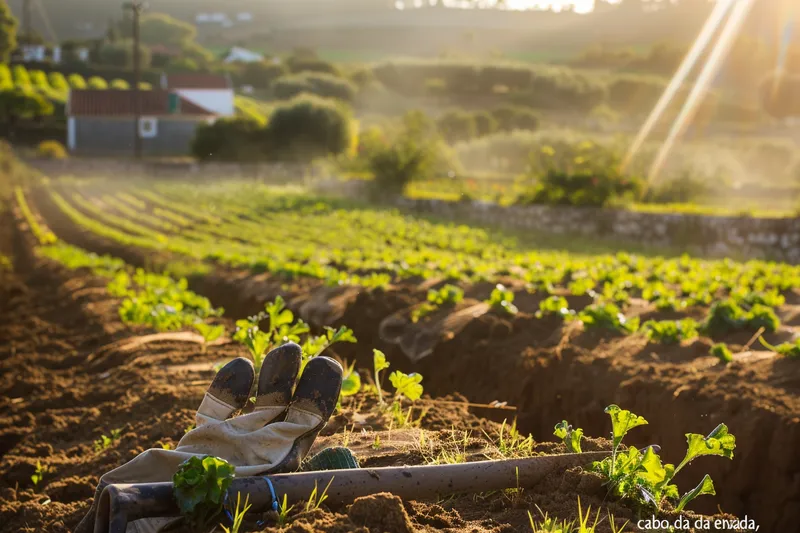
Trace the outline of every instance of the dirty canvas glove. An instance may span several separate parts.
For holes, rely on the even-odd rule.
[[[196,428],[185,434],[174,450],[154,449],[147,450],[129,462],[102,476],[95,494],[95,502],[75,533],[89,533],[93,530],[97,499],[108,484],[170,482],[181,463],[193,456],[213,455],[234,464],[236,477],[296,471],[307,454],[315,439],[334,411],[340,393],[343,369],[338,362],[326,357],[315,357],[308,362],[293,394],[292,390],[300,368],[301,350],[297,344],[288,343],[270,352],[265,358],[260,372],[254,410],[234,418],[228,418],[247,404],[255,377],[252,362],[243,358],[234,359],[219,371],[206,393],[196,414]],[[155,532],[175,518],[163,519],[144,519],[129,523],[127,533]]]

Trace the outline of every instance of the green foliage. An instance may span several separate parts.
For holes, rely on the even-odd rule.
[[[106,43],[97,51],[96,60],[99,65],[118,66],[133,67],[133,40],[124,40],[113,43]],[[150,64],[152,59],[152,55],[149,49],[144,45],[140,44],[139,49],[141,68],[147,68]],[[106,89],[108,87],[102,86],[92,87],[91,80],[94,76],[89,80],[89,87]]]
[[[20,119],[27,119],[52,115],[54,110],[53,104],[36,92],[19,88],[0,90],[0,116],[9,121],[14,121]]]
[[[706,319],[700,328],[702,332],[711,335],[718,335],[733,331],[745,329],[756,330],[762,327],[768,332],[775,332],[780,326],[780,320],[771,308],[759,303],[755,304],[747,311],[738,304],[731,298],[713,303]]]
[[[286,63],[290,71],[295,74],[308,72],[313,73],[320,73],[335,76],[340,76],[339,69],[333,64],[320,59],[316,57],[301,54],[299,55],[293,55],[287,58]]]
[[[389,368],[390,365],[386,359],[385,354],[381,351],[373,348],[373,357],[374,379],[377,394],[380,404],[383,405],[384,401],[380,383],[380,372]]]
[[[68,157],[67,149],[60,142],[53,140],[40,142],[37,148],[37,156],[44,159],[64,159]]]
[[[342,397],[352,396],[361,391],[361,378],[359,374],[355,369],[355,361],[349,366],[347,367],[343,377],[341,392]]]
[[[541,121],[540,114],[533,110],[525,107],[515,106],[502,106],[491,110],[491,116],[497,124],[497,128],[501,131],[526,130],[534,131],[538,129]]]
[[[639,321],[638,317],[627,319],[618,307],[612,303],[607,303],[603,304],[593,304],[585,308],[577,314],[577,319],[581,321],[586,327],[601,327],[625,333],[635,333],[639,328]]]
[[[357,88],[349,81],[329,74],[309,72],[284,76],[277,79],[270,85],[274,96],[279,99],[291,99],[304,93],[340,100],[351,104],[355,98]]]
[[[267,147],[264,138],[264,131],[262,125],[256,121],[247,119],[226,117],[209,124],[201,124],[197,129],[191,145],[191,154],[199,160],[208,161],[253,161],[264,157],[264,152]]]
[[[409,112],[404,116],[400,130],[369,147],[369,150],[361,154],[365,159],[367,167],[374,176],[372,192],[377,199],[401,194],[412,180],[422,179],[431,175],[434,171],[442,156],[440,141],[435,128],[422,112]]]
[[[210,524],[223,509],[224,497],[226,492],[234,478],[234,466],[222,459],[207,455],[205,456],[193,456],[182,463],[173,477],[175,499],[181,512],[192,526],[201,529]]]
[[[451,284],[447,284],[439,289],[430,289],[427,294],[427,301],[411,312],[411,316],[412,322],[416,323],[421,319],[443,306],[448,305],[455,305],[463,301],[464,293],[462,289],[457,286]]]
[[[442,114],[436,121],[437,129],[444,139],[449,143],[453,143],[466,140],[473,138],[477,135],[477,123],[474,115],[468,112],[457,109],[451,109]]]
[[[673,203],[690,203],[699,201],[705,198],[714,191],[708,185],[708,181],[699,179],[688,173],[682,175],[677,177],[649,187],[642,198],[643,202],[664,204]]]
[[[306,161],[322,156],[341,154],[349,148],[354,134],[351,114],[347,108],[332,101],[313,96],[304,95],[277,106],[270,115],[265,133],[268,140],[270,152],[273,159]]]
[[[650,320],[644,323],[642,327],[649,339],[656,342],[668,344],[676,343],[696,337],[698,334],[697,324],[692,318],[688,318],[681,320],[668,320],[660,321]]]
[[[679,501],[678,507],[681,511],[691,500],[702,494],[714,494],[713,484],[707,474],[698,486],[680,497],[677,486],[671,483],[679,471],[698,457],[709,455],[715,455],[732,459],[735,446],[735,437],[729,434],[726,426],[722,423],[707,436],[696,434],[686,434],[687,442],[687,451],[685,457],[677,467],[671,464],[663,464],[654,446],[648,446],[643,452],[634,447],[620,452],[620,445],[625,435],[634,428],[648,423],[644,418],[622,409],[614,404],[605,409],[612,419],[613,450],[611,456],[593,464],[592,469],[605,477],[612,493],[619,497],[630,499],[644,505],[652,505],[660,509],[664,500]]]
[[[98,453],[103,451],[109,448],[117,441],[118,441],[121,435],[121,429],[115,429],[110,431],[110,436],[101,435],[100,439],[94,441],[94,450]]]
[[[573,316],[577,313],[569,308],[569,304],[565,298],[560,296],[550,296],[540,302],[539,309],[536,314],[537,318],[549,315],[557,315],[563,318],[568,318]]]
[[[225,325],[213,325],[201,322],[197,322],[192,325],[203,338],[204,343],[202,349],[203,353],[205,353],[208,345],[221,337],[225,332]]]
[[[389,377],[391,383],[396,390],[395,393],[395,398],[404,397],[412,401],[418,400],[422,396],[423,388],[421,384],[422,376],[417,373],[406,374],[396,370]]]
[[[557,424],[554,429],[554,435],[558,438],[562,440],[570,453],[582,453],[580,443],[583,436],[583,430],[580,428],[573,428],[565,419],[563,421]]]
[[[605,206],[612,202],[627,201],[638,198],[643,187],[643,179],[622,174],[619,170],[621,166],[621,157],[618,151],[587,141],[576,144],[564,144],[554,147],[544,146],[539,153],[531,153],[530,177],[535,184],[517,199],[519,204],[536,204],[586,206]]]
[[[221,525],[222,529],[227,533],[238,533],[242,525],[244,517],[247,512],[252,506],[249,502],[249,494],[247,494],[243,506],[241,500],[241,493],[237,492],[237,501],[233,517],[233,522],[231,528]]]
[[[43,466],[39,460],[37,461],[35,472],[31,477],[31,481],[32,481],[34,485],[34,489],[37,489],[39,484],[43,479],[45,474],[49,473],[49,467],[45,465]]]
[[[766,342],[763,337],[759,337],[759,340],[764,347],[778,354],[791,359],[800,359],[800,339],[798,339],[793,342],[785,342],[778,345],[774,346]]]
[[[246,63],[241,66],[237,76],[237,81],[239,85],[250,85],[257,89],[266,89],[274,82],[286,74],[286,67],[282,64],[275,64],[264,60],[259,62],[250,62]]]
[[[17,48],[17,33],[18,25],[17,21],[8,5],[6,0],[0,0],[0,62],[7,63],[10,58],[10,54]]]
[[[487,302],[494,311],[497,311],[505,314],[514,315],[518,313],[517,307],[513,304],[514,296],[513,292],[501,284],[497,284],[494,289],[493,289]]]

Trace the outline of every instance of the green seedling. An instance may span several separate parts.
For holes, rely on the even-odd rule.
[[[620,452],[620,446],[623,438],[633,428],[647,424],[646,419],[612,404],[604,410],[612,419],[612,455],[604,460],[593,463],[592,469],[605,477],[611,490],[616,496],[630,499],[645,505],[651,505],[660,510],[663,500],[677,501],[676,509],[681,510],[696,497],[703,494],[715,494],[711,478],[706,475],[697,487],[680,497],[677,485],[671,484],[674,477],[687,465],[697,458],[706,455],[717,455],[732,459],[735,446],[735,437],[728,433],[727,425],[721,424],[707,436],[696,434],[686,434],[687,442],[687,451],[685,457],[677,467],[671,464],[663,464],[654,446],[648,446],[643,452],[634,447]]]
[[[514,296],[513,292],[509,290],[502,284],[497,284],[493,290],[488,301],[487,302],[493,310],[506,314],[515,315],[518,313],[518,308],[513,304]]]
[[[289,522],[289,513],[294,509],[294,505],[289,506],[287,496],[288,495],[284,494],[283,498],[278,508],[277,517],[277,525],[280,527],[285,527]]]
[[[328,497],[327,492],[335,477],[332,476],[324,490],[320,493],[316,482],[313,490],[305,505],[304,511],[307,513],[311,512],[320,508],[320,507]]]
[[[717,343],[712,346],[709,351],[709,354],[717,358],[722,362],[726,364],[733,361],[733,354],[725,343]]]
[[[780,326],[780,320],[772,309],[762,304],[756,303],[747,311],[731,299],[727,299],[713,303],[706,319],[700,328],[703,333],[710,335],[718,335],[733,331],[745,329],[759,330],[762,326],[766,332],[775,332]]]
[[[553,315],[559,316],[565,319],[573,317],[576,314],[574,310],[570,309],[567,301],[564,297],[558,296],[550,296],[540,302],[538,310],[535,315],[538,318]]]
[[[439,289],[430,289],[427,294],[427,301],[411,313],[411,318],[413,323],[417,323],[421,319],[435,311],[439,308],[448,305],[456,305],[462,301],[464,297],[464,293],[462,289],[455,285],[447,284]]]
[[[341,391],[341,396],[344,397],[352,396],[358,393],[361,389],[361,378],[359,374],[355,369],[355,360],[351,365],[347,366],[343,379]]]
[[[635,333],[639,328],[639,317],[627,319],[618,307],[610,302],[604,304],[593,304],[587,307],[578,313],[577,317],[586,327],[601,327],[625,333]]]
[[[233,522],[231,528],[225,526],[220,524],[225,533],[239,533],[245,515],[252,506],[249,502],[249,493],[246,497],[244,504],[241,503],[241,493],[237,493],[237,501],[234,513]]]
[[[234,466],[222,459],[208,455],[203,457],[193,456],[181,464],[178,470],[173,477],[175,499],[181,512],[193,529],[204,530],[217,516],[223,510],[224,496],[234,478]]]
[[[34,474],[30,476],[32,481],[34,485],[34,490],[38,490],[38,485],[43,479],[45,474],[49,472],[49,467],[45,465],[43,466],[39,460],[37,460],[36,468]]]
[[[658,321],[650,320],[644,323],[642,327],[646,334],[649,340],[656,342],[667,344],[673,344],[678,343],[683,340],[687,340],[698,336],[697,324],[693,319],[688,318],[683,320],[670,320]]]
[[[516,419],[509,425],[505,419],[502,423],[497,436],[497,447],[498,451],[503,457],[508,458],[528,457],[533,455],[534,447],[534,441],[532,435],[525,437],[517,430]],[[488,440],[494,440],[489,435],[484,432]]]
[[[202,352],[205,353],[207,350],[207,346],[221,337],[225,332],[225,325],[213,325],[202,322],[198,322],[192,325],[203,338]]]
[[[110,431],[110,436],[101,435],[100,439],[94,441],[94,446],[95,452],[101,452],[107,449],[113,445],[117,441],[121,435],[121,429],[115,429]]]
[[[773,352],[792,359],[800,359],[800,339],[798,339],[793,342],[786,342],[776,346],[774,346],[766,342],[763,337],[759,337],[759,341],[764,347]]]
[[[373,349],[374,380],[379,403],[382,407],[385,404],[380,383],[380,372],[390,367],[390,365],[386,359],[385,355],[381,350]]]
[[[583,431],[580,427],[575,429],[565,420],[562,421],[554,427],[554,435],[562,440],[570,453],[582,453],[580,443],[583,436]]]

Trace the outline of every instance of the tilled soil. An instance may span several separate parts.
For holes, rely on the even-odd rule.
[[[285,280],[221,269],[191,281],[193,289],[226,308],[226,316],[236,318],[257,312],[278,293],[288,300],[290,308],[314,325],[349,325],[360,341],[337,350],[337,355],[371,368],[372,347],[385,350],[394,368],[423,373],[426,391],[434,397],[455,393],[474,402],[506,401],[517,407],[519,427],[539,440],[550,440],[554,423],[565,418],[594,437],[608,434],[609,422],[602,409],[613,402],[646,417],[651,423],[630,433],[631,445],[660,444],[666,461],[679,462],[685,450],[685,432],[707,433],[723,421],[738,438],[735,459],[705,458],[690,466],[676,480],[684,492],[708,472],[714,480],[719,496],[699,498],[691,507],[710,514],[721,510],[755,519],[761,531],[793,531],[800,519],[800,457],[794,452],[800,443],[800,371],[795,362],[764,352],[745,352],[731,365],[722,365],[708,355],[709,338],[674,347],[648,344],[642,337],[620,337],[533,318],[536,296],[518,292],[519,316],[509,319],[487,312],[436,338],[429,355],[413,364],[402,348],[380,337],[379,323],[423,300],[431,281],[421,284],[406,283],[383,292],[321,287],[305,280],[287,286]],[[4,406],[0,429],[0,483],[2,487],[4,531],[69,529],[85,510],[98,476],[159,442],[175,443],[192,421],[194,410],[212,376],[211,363],[244,353],[229,343],[213,347],[202,357],[196,345],[184,342],[159,342],[131,348],[123,339],[141,333],[119,325],[113,304],[102,289],[105,282],[38,262],[18,246],[17,272],[26,272],[25,278],[7,276],[0,301]],[[366,525],[373,530],[435,529],[480,531],[529,530],[527,511],[535,505],[560,517],[576,517],[578,493],[584,505],[609,507],[620,518],[633,518],[630,509],[609,502],[591,474],[574,472],[517,495],[470,496],[437,503],[398,502],[393,497],[373,496],[346,510],[301,515],[289,527],[297,531],[350,531]],[[473,429],[475,434],[496,431],[496,422],[516,414],[506,410],[458,407],[450,403],[432,407],[421,426],[429,430]],[[42,200],[46,220],[60,238],[90,250],[111,253],[137,265],[154,264],[152,257],[81,232]],[[386,444],[372,466],[421,462],[403,443],[395,448]],[[357,401],[329,425],[329,433],[362,421],[370,403]],[[124,428],[120,438],[110,450],[95,454],[92,441],[116,428]],[[49,453],[54,458],[37,494],[31,490],[30,474]],[[396,516],[392,524],[362,524],[363,516]],[[489,287],[467,287],[467,296],[477,301],[488,296]],[[796,326],[795,306],[786,305],[783,322]],[[386,426],[371,419],[366,431],[386,431]],[[454,440],[444,432],[436,443]]]

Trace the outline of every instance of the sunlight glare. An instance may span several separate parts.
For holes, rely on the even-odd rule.
[[[654,108],[640,130],[622,162],[621,169],[625,170],[641,147],[655,125],[661,117],[669,104],[674,98],[680,88],[702,53],[707,47],[717,29],[735,1],[736,0],[724,0],[717,3],[715,7],[692,46],[685,56],[681,64]]]

